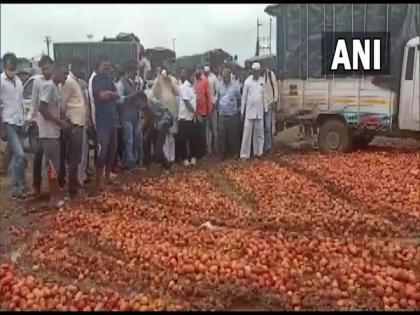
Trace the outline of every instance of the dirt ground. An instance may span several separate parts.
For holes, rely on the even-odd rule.
[[[60,212],[47,208],[46,203],[47,195],[43,200],[37,201],[30,200],[23,203],[15,203],[8,198],[9,192],[9,187],[8,177],[0,177],[0,262],[19,261],[21,255],[34,241],[40,235],[47,231],[52,223],[50,218],[55,216]],[[229,161],[221,164],[213,159],[200,161],[197,167],[197,171],[204,171],[210,183],[216,190],[248,211],[251,221],[254,222],[252,215],[257,206],[255,202],[256,198],[249,191],[243,190],[227,179],[221,168],[227,168],[230,164],[234,166],[240,164],[246,165],[255,162]],[[296,130],[288,130],[277,137],[275,144],[275,154],[263,159],[274,161],[280,165],[286,165],[297,174],[300,172],[309,178],[312,175],[305,170],[300,170],[298,166],[287,164],[296,154],[300,157],[313,151],[308,145],[298,139]],[[377,137],[368,150],[374,152],[381,152],[390,148],[397,148],[415,150],[420,150],[420,143],[410,139],[393,139]],[[238,292],[236,300],[232,300],[227,310],[241,311],[246,310],[269,310],[273,309],[268,301],[270,297],[265,296],[255,301],[244,300]],[[154,165],[150,171],[136,171],[128,173],[122,173],[117,176],[118,181],[122,183],[129,183],[155,177],[159,178],[164,173],[159,166]],[[173,176],[181,178],[185,172],[191,171],[177,165]],[[112,194],[125,195],[123,187],[114,186],[108,189]],[[191,219],[191,225],[197,225],[203,223],[203,218]],[[77,201],[75,204],[68,204],[61,211],[65,211],[78,205]],[[260,228],[268,230],[272,228],[266,221]],[[220,226],[225,224],[222,219],[218,222],[212,221],[211,223]],[[27,170],[29,180],[31,164]],[[313,181],[318,180],[313,175]],[[28,264],[27,268],[32,268]],[[255,218],[256,222],[260,219]]]

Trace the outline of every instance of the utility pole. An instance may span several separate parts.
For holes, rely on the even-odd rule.
[[[45,36],[45,40],[47,47],[47,55],[50,56],[50,52],[49,47],[51,41],[50,36]]]
[[[259,34],[260,26],[262,26],[262,23],[259,23],[259,19],[257,17],[257,37],[256,50],[256,54],[254,55],[259,56],[260,48],[260,39]]]
[[[89,40],[90,42],[92,40],[93,36],[93,34],[88,34],[87,37]]]
[[[175,36],[173,39],[173,50],[175,53]]]

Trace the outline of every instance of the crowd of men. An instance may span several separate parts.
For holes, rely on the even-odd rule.
[[[196,165],[197,160],[213,155],[222,159],[248,159],[252,156],[259,157],[272,151],[272,113],[278,101],[277,79],[273,71],[261,68],[260,64],[254,63],[245,77],[233,72],[227,63],[212,70],[208,65],[199,65],[194,72],[183,69],[177,74],[173,73],[170,64],[166,62],[152,78],[150,69],[144,70],[144,57],[138,62],[130,62],[123,66],[112,64],[105,55],[100,59],[94,72],[88,77],[85,70],[85,62],[79,58],[74,58],[67,69],[44,55],[39,62],[42,74],[33,81],[31,120],[25,121],[23,108],[22,83],[16,74],[17,57],[12,53],[6,53],[3,58],[4,70],[0,78],[0,112],[4,138],[11,153],[10,169],[11,173],[11,197],[18,200],[41,194],[43,160],[47,163],[49,189],[51,205],[60,207],[63,203],[63,193],[66,189],[70,199],[82,196],[82,188],[89,179],[90,142],[94,144],[95,190],[100,192],[104,185],[113,182],[112,174],[118,170],[130,170],[140,167],[149,167],[152,162],[159,163],[170,172],[174,163],[178,161],[187,167]],[[36,135],[31,143],[33,154],[33,175],[32,190],[28,189],[25,177],[25,156],[23,145],[27,124],[35,125]]]

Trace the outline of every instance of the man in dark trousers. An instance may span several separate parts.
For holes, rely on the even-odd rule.
[[[115,159],[117,147],[117,116],[116,109],[117,107],[116,100],[120,97],[113,82],[111,74],[111,63],[108,57],[102,57],[99,63],[99,73],[93,78],[92,85],[93,94],[95,105],[96,135],[97,137],[98,151],[96,165],[96,191],[100,191],[102,188],[104,167],[105,169],[105,180],[110,184],[111,172]]]
[[[39,98],[40,100],[38,111],[37,120],[40,140],[44,154],[49,166],[49,184],[50,200],[51,206],[60,208],[63,204],[57,181],[60,174],[60,130],[65,132],[71,128],[70,124],[65,120],[60,118],[60,94],[58,86],[64,83],[66,78],[63,65],[55,64],[53,70],[52,80],[50,80],[44,84]]]
[[[61,107],[61,113],[66,121],[70,126],[67,130],[63,132],[65,148],[65,154],[62,158],[62,161],[67,162],[68,170],[68,185],[69,197],[74,198],[80,196],[78,176],[79,165],[82,157],[82,149],[84,128],[87,124],[87,102],[86,97],[80,84],[84,74],[84,61],[76,57],[71,62],[70,71],[61,89],[60,95]]]
[[[241,99],[240,88],[237,82],[231,79],[231,72],[229,68],[224,68],[222,76],[223,79],[218,88],[218,98],[217,96],[218,103],[219,125],[219,151],[223,160],[229,157],[235,158],[239,158],[239,138],[238,134],[239,126],[239,112]]]
[[[34,127],[30,130],[34,132],[31,143],[33,152],[33,190],[31,193],[32,196],[37,196],[40,194],[41,190],[42,168],[43,154],[42,146],[39,139],[38,127],[36,124],[36,120],[38,113],[38,109],[40,101],[39,98],[44,84],[51,80],[52,75],[52,71],[54,62],[49,56],[43,56],[40,60],[38,64],[41,70],[42,75],[35,78],[33,82],[32,95],[32,105],[33,107],[31,120],[34,122]]]
[[[192,81],[188,72],[185,68],[181,70],[180,78],[182,83],[179,88],[180,93],[179,98],[179,109],[178,116],[179,132],[181,155],[184,166],[196,165],[196,159],[198,155],[197,138],[196,121],[202,119],[196,115],[196,97],[190,81]]]

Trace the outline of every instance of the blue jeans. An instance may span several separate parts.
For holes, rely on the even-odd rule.
[[[135,157],[135,153],[139,148],[139,137],[140,139],[139,130],[139,119],[132,119],[130,120],[122,121],[123,135],[124,159],[124,166],[131,168],[136,164],[137,160]]]
[[[23,193],[26,184],[25,179],[25,159],[23,145],[23,127],[9,124],[5,124],[6,126],[6,133],[7,145],[10,150],[12,154],[11,161],[9,166],[11,173],[11,192],[12,196],[17,196]]]
[[[268,109],[268,111],[266,112],[264,112],[264,152],[267,153],[271,152],[272,146],[272,109]]]

